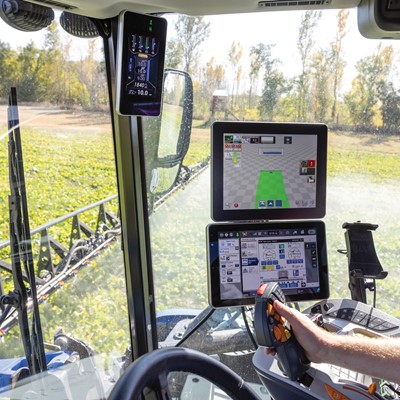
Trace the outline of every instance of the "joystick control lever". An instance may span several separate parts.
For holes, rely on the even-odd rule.
[[[285,296],[279,285],[275,282],[261,284],[257,292],[255,307],[255,317],[254,315],[256,337],[257,341],[260,346],[271,347],[275,348],[282,371],[293,381],[300,380],[308,369],[310,365],[309,361],[306,357],[302,348],[296,339],[289,324],[275,309],[273,305],[275,299],[285,304]]]

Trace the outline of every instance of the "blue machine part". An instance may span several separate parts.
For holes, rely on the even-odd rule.
[[[26,371],[27,375],[29,375],[28,365],[27,361],[25,357],[18,358],[0,359],[0,391],[8,390],[11,383],[12,379],[15,374],[23,369],[27,370]],[[47,369],[50,370],[56,369],[60,367],[65,364],[70,357],[73,352],[67,351],[59,351],[55,352],[49,352],[45,354],[46,358]]]

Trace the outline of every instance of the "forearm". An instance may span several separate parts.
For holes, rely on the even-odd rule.
[[[332,364],[375,377],[387,380],[391,382],[400,383],[400,338],[391,338],[383,337],[375,338],[359,335],[345,335],[329,332],[317,326],[307,317],[294,309],[290,308],[275,300],[274,306],[279,313],[289,321],[300,344],[303,348],[308,359],[316,363],[323,363]]]
[[[324,362],[347,368],[368,375],[381,378],[393,382],[400,383],[400,339],[394,338],[369,338],[363,336],[330,334],[326,338],[324,353]]]
[[[296,310],[292,309],[275,300],[274,306],[279,313],[290,322],[297,339],[304,350],[306,355],[310,361],[317,363],[325,363],[339,366],[371,376],[380,378],[400,384],[400,338],[388,338],[384,337],[374,338],[358,335],[343,335],[329,332],[317,326],[307,317]]]

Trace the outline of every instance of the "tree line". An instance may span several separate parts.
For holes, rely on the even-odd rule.
[[[367,131],[379,129],[388,132],[396,132],[400,125],[399,91],[391,81],[396,73],[394,64],[395,52],[392,46],[380,43],[372,54],[358,60],[355,67],[356,73],[351,82],[351,87],[345,94],[341,91],[346,64],[344,45],[348,29],[349,10],[339,10],[336,16],[336,30],[326,48],[317,48],[315,44],[316,29],[321,17],[321,11],[307,11],[302,14],[298,33],[297,48],[300,60],[300,72],[297,76],[285,77],[281,68],[281,60],[273,55],[276,43],[259,43],[252,46],[248,55],[244,54],[242,43],[233,42],[229,50],[227,65],[218,65],[212,58],[203,66],[198,67],[200,43],[208,38],[211,24],[202,17],[179,16],[175,26],[178,38],[170,41],[167,51],[167,59],[171,67],[184,69],[193,75],[196,101],[195,114],[198,119],[206,119],[214,89],[227,88],[228,97],[224,108],[225,116],[234,115],[239,119],[281,121],[315,121],[327,123],[337,127],[361,129]],[[246,78],[247,90],[240,90],[240,82]],[[197,37],[197,42],[183,39]],[[261,88],[256,87],[261,80]]]
[[[9,44],[0,40],[0,98],[8,99],[9,88],[16,85],[19,101],[52,104],[62,107],[72,107],[77,106],[87,109],[98,109],[108,104],[108,93],[104,77],[105,69],[105,63],[96,59],[96,51],[97,45],[96,40],[88,40],[85,56],[78,60],[74,60],[72,56],[72,38],[62,39],[58,25],[54,21],[46,30],[43,47],[39,48],[32,40],[25,46],[16,50],[12,49]]]
[[[332,41],[324,48],[317,48],[314,41],[315,31],[322,15],[319,11],[307,11],[302,14],[298,32],[297,47],[300,60],[300,73],[296,76],[285,76],[282,71],[280,59],[273,54],[276,44],[259,42],[250,47],[249,55],[244,54],[242,43],[232,42],[225,65],[218,64],[212,57],[203,65],[199,63],[201,46],[209,37],[211,25],[204,17],[178,16],[175,23],[176,37],[170,39],[167,45],[166,67],[182,69],[191,73],[194,85],[194,118],[205,121],[210,120],[211,116],[210,108],[214,91],[218,89],[225,89],[227,96],[216,117],[249,120],[292,121],[317,121],[340,127],[352,126],[367,131],[379,128],[384,131],[395,132],[400,126],[399,90],[391,81],[396,72],[394,65],[395,52],[392,46],[379,44],[372,54],[359,60],[355,67],[356,73],[352,80],[351,89],[342,94],[342,83],[346,65],[344,45],[348,29],[348,11],[340,10],[336,17],[336,30],[332,35]],[[43,46],[39,48],[33,41],[15,51],[7,43],[0,41],[0,97],[6,99],[10,86],[17,86],[19,100],[27,102],[44,102],[64,107],[81,107],[85,109],[102,109],[108,105],[108,95],[105,78],[105,63],[96,56],[97,40],[89,40],[86,53],[78,60],[71,55],[72,38],[61,40],[58,24],[54,23],[47,28]],[[246,90],[241,88],[246,80]]]

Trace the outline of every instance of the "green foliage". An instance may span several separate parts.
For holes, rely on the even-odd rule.
[[[17,53],[10,48],[9,44],[0,41],[0,96],[2,97],[8,94],[9,88],[15,84],[14,80],[17,75],[17,66],[18,68],[17,59]]]
[[[43,51],[37,48],[32,40],[29,44],[24,47],[19,55],[18,54],[17,60],[19,80],[19,87],[18,94],[21,101],[28,101],[32,99],[36,99],[39,101],[43,101],[45,97],[46,89],[43,79],[43,72],[42,70],[44,62]]]
[[[298,35],[297,46],[300,54],[301,66],[301,72],[296,81],[298,90],[298,101],[297,108],[298,112],[297,119],[301,121],[307,120],[307,103],[308,97],[307,95],[309,87],[310,77],[310,63],[312,50],[314,46],[314,31],[321,16],[321,12],[317,11],[310,11],[305,12],[302,16]]]
[[[179,15],[175,27],[177,32],[177,36],[181,41],[183,48],[183,70],[193,74],[198,58],[199,47],[208,36],[210,31],[210,23],[208,22],[201,16],[196,17],[183,15]]]
[[[97,60],[94,55],[98,42],[93,40],[88,43],[89,50],[87,58],[77,61],[72,61],[70,53],[70,42],[63,43],[60,37],[58,25],[54,23],[48,27],[43,48],[41,49],[32,41],[17,51],[11,50],[9,45],[0,41],[0,97],[7,98],[10,87],[16,86],[20,101],[35,102],[48,102],[69,107],[76,106],[93,109],[98,109],[108,104],[108,94],[105,83],[104,62]]]
[[[243,116],[243,119],[247,121],[259,121],[261,118],[262,120],[259,109],[256,109],[246,108],[245,112]]]
[[[166,203],[152,214],[150,224],[152,235],[152,253],[156,295],[156,302],[157,310],[180,307],[201,309],[207,305],[206,262],[205,226],[209,218],[209,210],[205,201],[208,197],[208,190],[205,190],[205,185],[209,182],[208,173],[204,172],[191,183],[187,189],[180,190],[170,197]]]
[[[261,116],[267,116],[268,120],[273,120],[274,118],[275,111],[279,103],[279,99],[284,90],[285,81],[283,75],[280,71],[274,70],[264,76],[264,88],[263,90],[259,108]]]
[[[46,131],[24,128],[21,131],[25,172],[25,179],[31,230],[57,218],[117,193],[113,147],[111,133],[99,133],[92,131],[73,132],[69,134],[59,131]],[[8,165],[6,145],[0,153],[0,189],[1,197],[6,199],[10,191],[8,179]],[[3,201],[0,206],[0,241],[7,241],[9,236],[7,202]],[[62,243],[69,244],[70,222],[63,227],[59,227],[60,231],[52,231],[51,234]]]
[[[338,12],[337,17],[337,29],[334,41],[331,43],[329,52],[330,56],[329,57],[331,69],[333,77],[332,94],[333,98],[333,102],[331,112],[331,120],[337,121],[338,112],[337,107],[339,91],[341,86],[344,70],[346,64],[344,59],[343,50],[343,45],[344,39],[347,33],[347,29],[346,28],[349,15],[349,11],[343,9]]]
[[[399,91],[395,89],[392,82],[389,82],[383,89],[382,87],[379,97],[382,104],[382,121],[384,130],[395,133],[400,125],[400,96]]]
[[[49,298],[49,301],[41,306],[42,321],[46,338],[49,342],[58,326],[62,326],[65,332],[70,332],[74,335],[86,341],[97,351],[101,353],[108,353],[114,351],[118,351],[122,353],[129,342],[129,335],[126,292],[122,254],[120,247],[120,243],[116,242],[110,249],[103,252],[87,266],[71,281]]]
[[[209,129],[205,129],[193,128],[192,130],[190,146],[184,160],[183,165],[193,165],[208,158],[210,154],[210,133]]]
[[[332,107],[333,99],[330,89],[329,91],[331,74],[330,66],[331,62],[327,53],[327,52],[320,50],[315,52],[313,56],[311,66],[313,77],[311,88],[313,95],[310,100],[313,115],[315,121],[329,121],[331,116],[329,115]]]
[[[165,67],[168,68],[178,69],[180,67],[181,61],[183,54],[183,47],[181,41],[177,39],[172,38],[172,39],[168,41],[166,49],[165,62]]]
[[[53,294],[46,302],[40,305],[40,310],[43,333],[45,343],[53,344],[53,337],[56,330],[61,326],[64,333],[69,333],[73,336],[82,339],[92,346],[97,353],[107,354],[116,352],[122,355],[130,341],[125,282],[122,254],[119,242],[115,242],[111,247],[105,250],[95,259],[80,271],[78,275]],[[4,358],[23,355],[19,334],[19,327],[15,326],[6,336],[0,348],[0,358]]]
[[[30,223],[31,229],[117,193],[111,129],[108,133],[82,127],[68,132],[55,128],[51,131],[23,128],[21,130]],[[129,327],[127,319],[126,292],[123,263],[120,243],[117,242],[80,271],[78,275],[53,294],[40,308],[45,341],[52,344],[54,331],[60,326],[67,332],[88,342],[98,352],[106,353],[117,352],[122,353],[129,342]],[[19,336],[19,330],[16,326],[5,338],[0,348],[0,357],[22,356],[23,352]],[[7,198],[9,191],[6,145],[0,155],[0,192],[3,199]],[[68,248],[71,229],[71,220],[50,229],[50,234]],[[7,201],[0,203],[0,242],[8,239],[8,218]],[[86,212],[79,218],[95,230],[98,209],[91,212]],[[33,240],[34,257],[36,261],[39,250],[39,238],[34,235]],[[119,205],[116,203],[106,206],[108,211],[116,214]],[[11,290],[13,286],[6,277],[3,271],[2,276],[6,283],[6,289]],[[3,253],[2,259],[7,258]]]
[[[378,106],[379,94],[385,91],[386,86],[388,82],[389,73],[393,56],[393,48],[390,46],[384,47],[378,46],[376,53],[374,55],[366,57],[358,61],[356,67],[358,73],[352,84],[352,88],[345,98],[345,102],[349,109],[353,125],[359,125],[365,128],[371,128],[374,124],[374,118]]]
[[[254,61],[257,61],[259,64],[258,68],[262,68],[264,70],[262,94],[259,103],[260,116],[269,120],[273,120],[281,96],[285,91],[285,80],[281,71],[279,71],[278,66],[280,64],[280,60],[272,57],[272,48],[275,46],[271,44],[265,45],[261,43],[256,46],[251,48],[250,53],[253,57]],[[253,63],[252,68],[253,74],[258,75],[259,70]]]
[[[328,155],[328,172],[329,176],[356,175],[361,175],[370,176],[375,183],[395,180],[400,178],[400,154],[385,154],[383,153],[358,150],[354,151],[350,150],[341,150],[334,148],[330,148]]]
[[[298,114],[297,115],[298,109],[298,98],[297,94],[294,88],[295,84],[294,81],[287,82],[287,87],[286,85],[287,92],[286,96],[282,97],[279,102],[279,110],[275,118],[278,121],[296,121]]]

